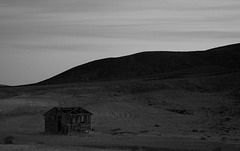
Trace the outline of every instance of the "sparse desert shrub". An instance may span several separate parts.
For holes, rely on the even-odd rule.
[[[13,144],[14,137],[12,136],[8,136],[4,138],[4,144]]]
[[[181,114],[189,115],[193,115],[193,113],[192,112],[185,109],[167,109],[165,110],[169,111]]]
[[[121,129],[119,128],[114,128],[116,129],[111,129],[111,131],[121,131]]]
[[[205,133],[205,130],[201,130],[198,132]]]
[[[169,148],[161,148],[151,147],[147,147],[143,146],[139,148],[139,150],[148,151],[160,151],[158,150],[165,151],[175,151]]]
[[[121,129],[119,128],[114,128],[116,129],[111,129],[111,132],[109,132],[113,135],[116,135],[121,133]]]
[[[216,147],[218,148],[213,149],[213,151],[221,151],[221,147]]]
[[[140,133],[148,133],[150,131],[146,130],[141,130]]]
[[[230,117],[228,117],[223,120],[228,121],[232,120],[232,118]]]
[[[46,143],[40,141],[38,142],[37,143],[37,144],[41,144],[42,145]]]

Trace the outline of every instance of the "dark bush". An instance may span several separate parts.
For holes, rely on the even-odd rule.
[[[224,121],[229,121],[233,119],[229,117],[228,117],[224,119],[226,120]]]
[[[4,138],[4,144],[13,144],[14,137],[12,136],[8,136]]]

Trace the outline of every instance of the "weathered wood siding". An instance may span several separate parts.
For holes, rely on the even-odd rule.
[[[45,116],[45,132],[52,133],[57,133],[58,131],[57,125],[56,116],[53,115],[55,114],[49,114],[51,115]]]
[[[85,133],[90,131],[91,129],[91,116],[82,114],[78,115],[71,115],[68,117],[69,119],[67,126],[68,130],[68,132],[83,132]]]
[[[53,108],[46,113],[44,114],[45,118],[45,132],[50,133],[58,133],[65,134],[73,132],[87,133],[87,132],[91,131],[91,114],[87,113],[77,113],[71,114],[73,113],[68,114],[66,111],[65,113],[60,111],[56,108]]]

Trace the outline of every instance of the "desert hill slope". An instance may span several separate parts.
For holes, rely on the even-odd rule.
[[[12,87],[0,87],[0,148],[9,146],[1,146],[2,141],[8,136],[14,136],[14,143],[44,149],[49,147],[72,148],[86,147],[81,150],[98,150],[109,151],[118,149],[122,151],[130,150],[143,151],[152,150],[213,151],[220,150],[225,151],[239,150],[240,146],[240,97],[239,44],[207,50],[202,52],[190,52],[186,53],[178,52],[144,52],[124,57],[105,59],[92,62],[76,67],[48,80],[42,82],[38,85],[32,85]],[[93,130],[88,136],[54,135],[44,133],[44,119],[43,114],[53,107],[72,107],[79,106],[84,108],[94,114],[92,117],[92,126]],[[85,82],[87,78],[93,82]],[[115,79],[125,79],[123,80],[113,80]]]
[[[6,87],[6,85],[4,85],[0,84],[0,87]]]
[[[234,150],[235,144],[240,144],[240,130],[239,126],[240,122],[240,90],[240,72],[233,72],[214,75],[194,76],[178,78],[152,79],[138,79],[96,82],[85,82],[70,84],[48,85],[23,86],[19,87],[6,87],[0,88],[0,138],[4,138],[7,136],[13,136],[17,139],[13,141],[19,144],[43,144],[46,146],[90,146],[110,148],[111,146],[130,147],[134,146],[155,147],[158,151],[162,147],[171,148],[165,150],[207,150],[211,151],[220,147],[224,150]],[[95,130],[89,136],[83,137],[75,136],[77,137],[44,134],[44,118],[42,115],[50,109],[58,106],[81,106],[94,114],[92,118],[92,128]]]
[[[149,77],[159,75],[168,74],[172,75],[173,74],[181,75],[192,74],[207,74],[221,72],[235,71],[240,69],[240,44],[235,44],[216,48],[205,51],[179,52],[156,51],[148,52],[143,52],[127,56],[120,57],[116,58],[108,58],[94,61],[75,67],[60,74],[51,78],[38,83],[36,84],[54,84],[71,83],[87,81],[93,81],[127,79],[132,79],[136,78]]]

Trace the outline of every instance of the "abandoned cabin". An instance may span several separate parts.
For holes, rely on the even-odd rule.
[[[50,133],[62,134],[75,133],[75,132],[80,133],[88,133],[91,129],[91,115],[93,115],[93,114],[86,110],[80,107],[55,107],[51,109],[44,114],[43,115],[45,118],[45,132]]]

